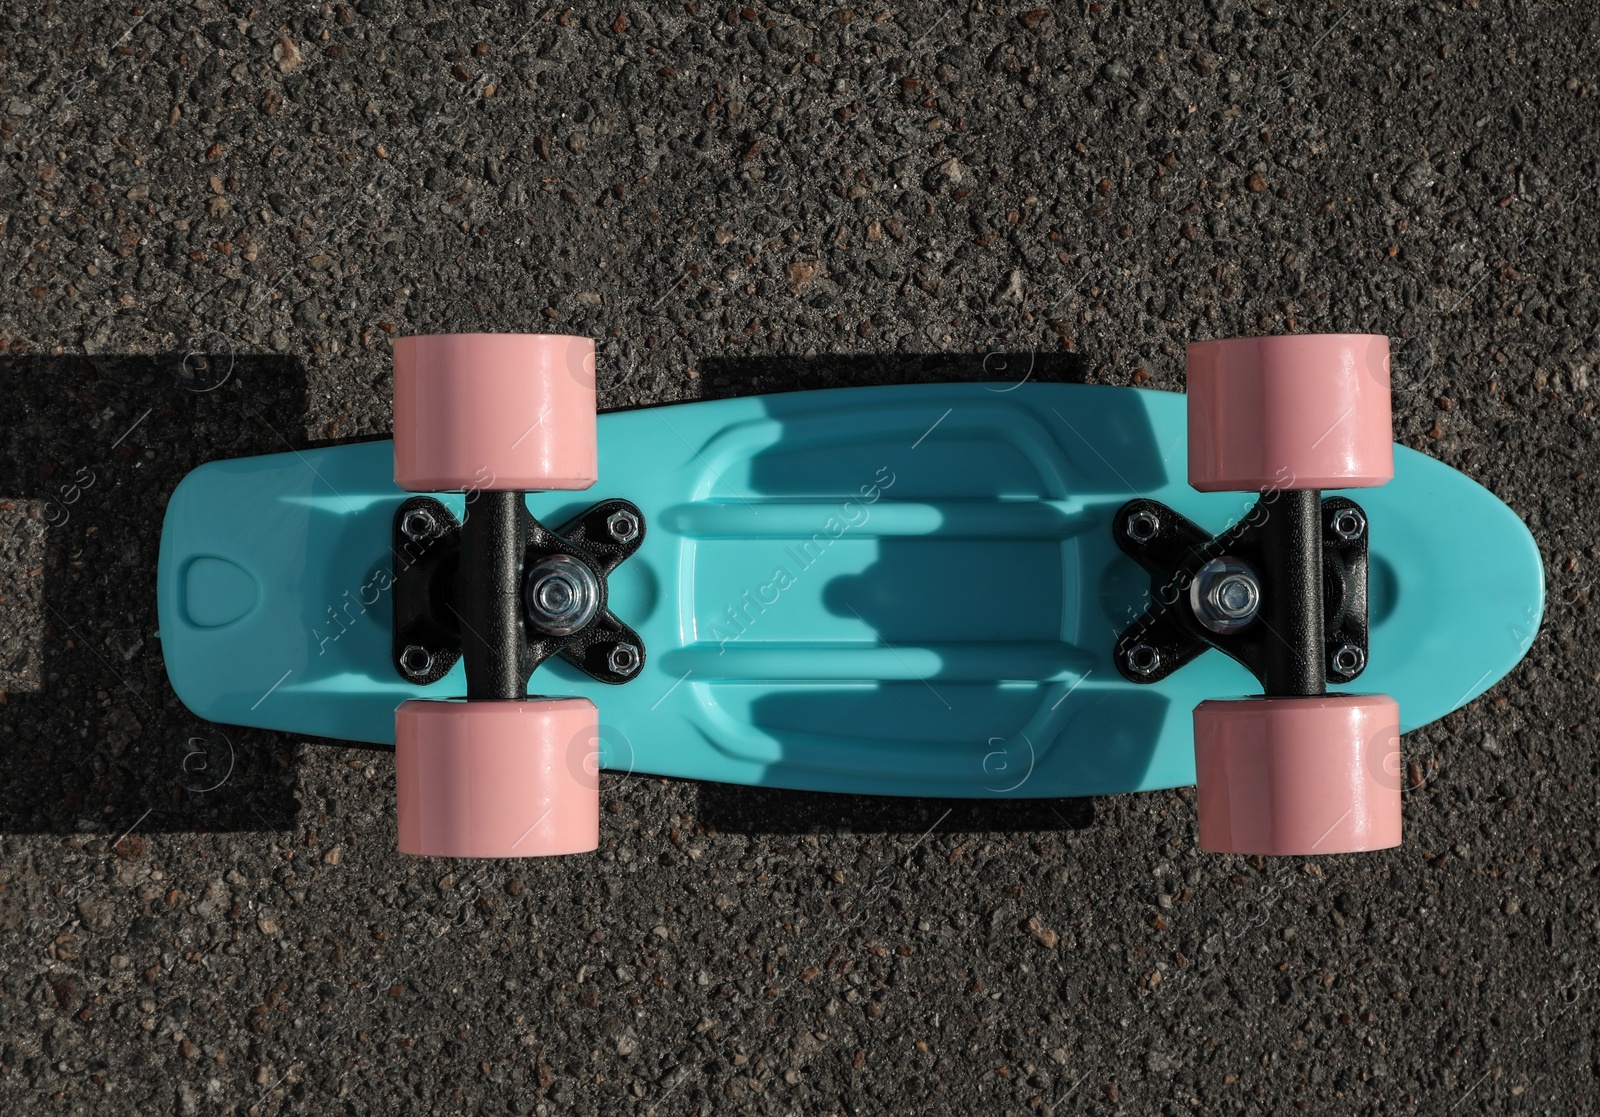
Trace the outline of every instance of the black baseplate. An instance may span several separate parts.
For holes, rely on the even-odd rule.
[[[1270,696],[1322,695],[1328,683],[1345,684],[1362,674],[1368,653],[1368,535],[1365,514],[1355,502],[1341,497],[1322,498],[1317,490],[1265,491],[1243,518],[1216,537],[1161,503],[1139,498],[1120,507],[1111,526],[1119,547],[1151,574],[1148,608],[1116,639],[1114,657],[1121,675],[1138,684],[1159,682],[1211,647],[1220,650],[1248,668]],[[1218,560],[1232,560],[1253,573],[1260,591],[1257,614],[1234,631],[1218,632],[1203,619],[1195,581]]]
[[[605,578],[643,544],[644,518],[635,504],[619,499],[598,502],[553,530],[545,527],[527,509],[523,492],[496,491],[470,494],[464,523],[434,497],[416,496],[403,502],[393,518],[393,664],[403,679],[422,686],[439,681],[466,655],[468,698],[525,698],[529,676],[544,661],[555,654],[597,681],[618,685],[638,676],[644,662],[645,646],[636,632],[609,611]],[[596,597],[591,617],[573,631],[554,634],[536,628],[525,596],[527,573],[548,560],[581,563],[592,577],[583,579]]]

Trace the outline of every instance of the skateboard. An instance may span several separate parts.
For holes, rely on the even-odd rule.
[[[1485,488],[1440,462],[1391,442],[1388,339],[1370,335],[1298,335],[1191,344],[1187,394],[1075,384],[936,384],[805,391],[595,414],[593,342],[568,336],[466,334],[402,338],[395,346],[395,439],[206,463],[180,481],[165,512],[158,571],[160,638],[170,683],[189,710],[207,720],[395,747],[400,850],[430,856],[540,856],[596,849],[600,768],[765,787],[892,795],[978,798],[1091,796],[1196,785],[1201,847],[1231,853],[1329,853],[1384,848],[1400,842],[1399,734],[1437,720],[1478,697],[1520,661],[1539,627],[1545,584],[1537,545],[1519,518]]]

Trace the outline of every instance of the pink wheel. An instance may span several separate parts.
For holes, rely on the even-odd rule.
[[[1401,798],[1398,767],[1399,712],[1397,702],[1386,696],[1331,695],[1324,697],[1246,699],[1202,702],[1194,711],[1200,846],[1208,851],[1253,854],[1326,854],[1391,848],[1401,842]]]
[[[1380,486],[1393,478],[1393,457],[1388,338],[1382,335],[1330,334],[1229,339],[1189,344],[1186,359],[1188,403],[1188,473],[1190,485],[1201,491],[1256,491],[1270,489],[1331,489]]]
[[[559,335],[487,334],[446,334],[401,338],[394,343],[394,430],[396,483],[408,491],[584,489],[597,480],[595,378],[595,349],[592,339]]]
[[[407,701],[397,710],[396,771],[400,852],[428,856],[481,857],[534,857],[586,852],[597,848],[599,831],[598,759],[594,752],[598,721],[595,705],[581,698],[516,701]]]

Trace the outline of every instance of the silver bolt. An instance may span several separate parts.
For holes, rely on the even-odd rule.
[[[434,663],[434,657],[427,649],[419,645],[408,645],[403,651],[400,658],[400,664],[403,670],[410,676],[414,678],[421,678],[427,676],[432,670]]]
[[[1155,538],[1160,530],[1160,520],[1154,512],[1148,509],[1141,509],[1129,515],[1125,525],[1125,530],[1128,537],[1138,543],[1146,543]]]
[[[1343,678],[1348,679],[1355,677],[1364,669],[1366,658],[1365,653],[1358,646],[1347,644],[1337,648],[1330,659],[1333,672]]]
[[[554,554],[536,563],[526,574],[524,594],[525,606],[531,626],[545,635],[568,636],[587,625],[598,611],[601,593],[596,577],[586,564],[570,555]]]
[[[1366,529],[1366,520],[1361,511],[1355,508],[1344,508],[1334,512],[1330,522],[1330,526],[1334,534],[1343,541],[1350,542],[1359,539]]]
[[[1260,607],[1261,593],[1259,580],[1251,568],[1235,559],[1224,557],[1207,562],[1197,573],[1190,585],[1190,605],[1196,619],[1213,632],[1225,634],[1243,629],[1255,619]]]
[[[1128,665],[1132,671],[1141,676],[1148,676],[1153,674],[1159,669],[1161,662],[1160,653],[1153,647],[1146,644],[1136,644],[1129,648],[1126,655]]]
[[[1259,599],[1259,591],[1253,580],[1243,574],[1231,574],[1217,580],[1212,586],[1208,598],[1219,615],[1232,619],[1238,619],[1250,615],[1255,609]]]
[[[401,520],[401,532],[413,542],[420,542],[434,536],[438,530],[436,520],[428,510],[419,507],[407,511]]]
[[[612,536],[617,542],[628,543],[638,536],[640,524],[636,516],[627,510],[618,510],[607,519],[607,528]]]
[[[641,657],[638,648],[630,643],[623,642],[615,645],[610,650],[607,662],[611,671],[617,675],[629,676],[636,672],[641,664]]]

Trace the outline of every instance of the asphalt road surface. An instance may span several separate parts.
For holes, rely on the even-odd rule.
[[[1597,1103],[1597,893],[1597,458],[1600,10],[1578,2],[1075,4],[1033,10],[995,7],[306,3],[141,0],[144,6],[12,2],[0,18],[0,1054],[0,1111],[11,1114],[768,1113],[1584,1113]],[[1020,375],[1181,391],[1187,340],[1271,331],[1376,331],[1394,339],[1396,438],[1480,480],[1526,519],[1547,563],[1549,609],[1524,663],[1482,699],[1405,739],[1405,845],[1358,858],[1255,860],[1197,852],[1192,789],[1012,807],[806,795],[607,776],[600,853],[543,863],[434,862],[396,854],[390,755],[237,728],[203,738],[166,683],[156,628],[154,573],[163,503],[183,473],[202,461],[387,434],[392,337],[463,330],[562,331],[597,337],[603,408],[832,385]]]

